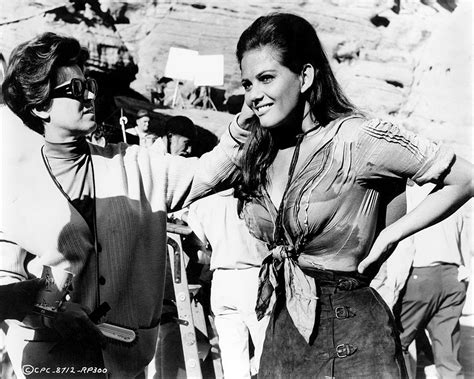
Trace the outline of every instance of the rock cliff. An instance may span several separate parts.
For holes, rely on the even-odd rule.
[[[116,72],[115,76],[104,77],[104,82],[113,88],[106,95],[116,93],[115,82],[122,80],[136,92],[120,89],[120,95],[143,95],[142,100],[149,97],[155,78],[163,75],[170,46],[197,50],[201,54],[224,54],[224,86],[220,89],[228,94],[241,93],[239,68],[234,57],[235,48],[239,35],[257,16],[275,11],[292,12],[303,16],[313,23],[326,49],[337,77],[350,98],[362,109],[377,116],[394,120],[434,138],[448,142],[465,157],[471,158],[472,130],[472,86],[471,81],[472,49],[470,0],[460,1],[459,7],[453,12],[453,1],[424,2],[413,0],[402,1],[400,7],[388,0],[312,0],[260,1],[252,0],[210,0],[188,1],[168,0],[120,1],[76,0],[64,6],[64,1],[48,0],[40,2],[18,0],[9,4],[0,16],[0,52],[7,56],[17,43],[45,30],[51,30],[76,36],[91,50],[91,68],[102,73]],[[214,133],[219,129],[205,111],[202,117]],[[166,90],[169,95],[174,87],[172,82]],[[111,115],[101,114],[103,120]]]

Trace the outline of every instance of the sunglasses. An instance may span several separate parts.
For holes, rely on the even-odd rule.
[[[57,87],[52,90],[51,98],[69,98],[77,100],[92,100],[96,98],[98,91],[98,87],[97,83],[94,79],[90,78],[84,80],[77,78],[73,78],[70,82],[64,85]],[[89,98],[89,94],[93,94],[92,98]],[[88,92],[87,97],[85,97],[86,91]]]

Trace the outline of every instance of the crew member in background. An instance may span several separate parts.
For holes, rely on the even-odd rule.
[[[167,153],[173,155],[177,155],[185,157],[189,157],[192,156],[193,149],[193,145],[196,141],[197,135],[197,129],[192,120],[185,116],[174,116],[166,121],[165,125],[166,135],[156,140],[153,144],[153,148],[156,149],[164,154]]]
[[[463,378],[461,365],[458,358],[461,340],[460,331],[460,319],[465,302],[470,270],[471,246],[469,239],[469,232],[470,228],[466,225],[465,208],[462,208],[444,220],[409,237],[414,252],[412,266],[404,287],[394,308],[394,314],[399,320],[401,328],[400,338],[405,357],[405,361],[410,377],[415,379],[416,367],[416,356],[410,353],[408,348],[415,339],[418,332],[427,330],[431,341],[435,366],[439,376],[443,378]],[[432,190],[433,185],[418,186],[414,184],[407,187],[407,206],[409,211],[417,206],[428,194]],[[388,272],[395,267],[387,265]]]
[[[137,144],[141,146],[148,147],[152,145],[156,140],[158,138],[156,134],[151,132],[150,127],[150,116],[147,110],[142,109],[137,112],[136,126],[125,131],[128,133],[127,138],[127,143],[132,144]]]
[[[178,318],[170,263],[167,255],[167,264],[165,282],[164,297],[157,344],[154,358],[148,367],[148,378],[163,379],[171,379],[186,378],[186,374],[181,336],[177,320]],[[166,135],[157,139],[151,148],[164,154],[178,155],[186,157],[193,156],[193,147],[196,142],[197,130],[192,120],[184,116],[173,116],[165,123]],[[168,222],[184,224],[182,214],[188,210],[181,210],[168,215]],[[190,272],[193,268],[193,276],[199,276],[199,273],[195,273],[196,262],[189,262],[187,269],[188,281]]]
[[[259,272],[262,261],[270,253],[264,243],[251,236],[243,220],[238,216],[238,201],[233,195],[232,189],[212,195],[193,204],[189,208],[187,221],[192,230],[202,242],[202,254],[210,256],[210,268],[213,273],[211,289],[211,306],[219,339],[219,344],[225,379],[238,378],[248,378],[258,373],[259,364],[265,333],[269,319],[269,312],[260,322],[257,318],[255,309],[257,298]],[[254,348],[253,358],[250,360],[249,339],[250,335]],[[205,248],[210,244],[210,249]]]

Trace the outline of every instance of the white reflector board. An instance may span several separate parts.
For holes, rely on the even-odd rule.
[[[196,57],[194,85],[197,86],[219,86],[223,85],[224,81],[224,55],[200,55]]]
[[[186,49],[173,47],[170,47],[168,58],[163,76],[179,80],[188,80],[193,81],[195,77],[195,73],[196,59],[198,56],[198,52],[193,50]]]

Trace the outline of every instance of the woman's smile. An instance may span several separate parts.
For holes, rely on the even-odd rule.
[[[297,107],[301,96],[301,85],[300,76],[281,64],[277,59],[278,55],[272,47],[267,46],[262,48],[257,48],[249,51],[244,54],[241,64],[242,72],[242,85],[245,91],[245,100],[247,104],[259,118],[260,125],[265,128],[274,128],[284,123]]]
[[[268,103],[266,104],[260,105],[253,107],[254,110],[257,116],[261,116],[267,112],[273,104],[272,103]]]

